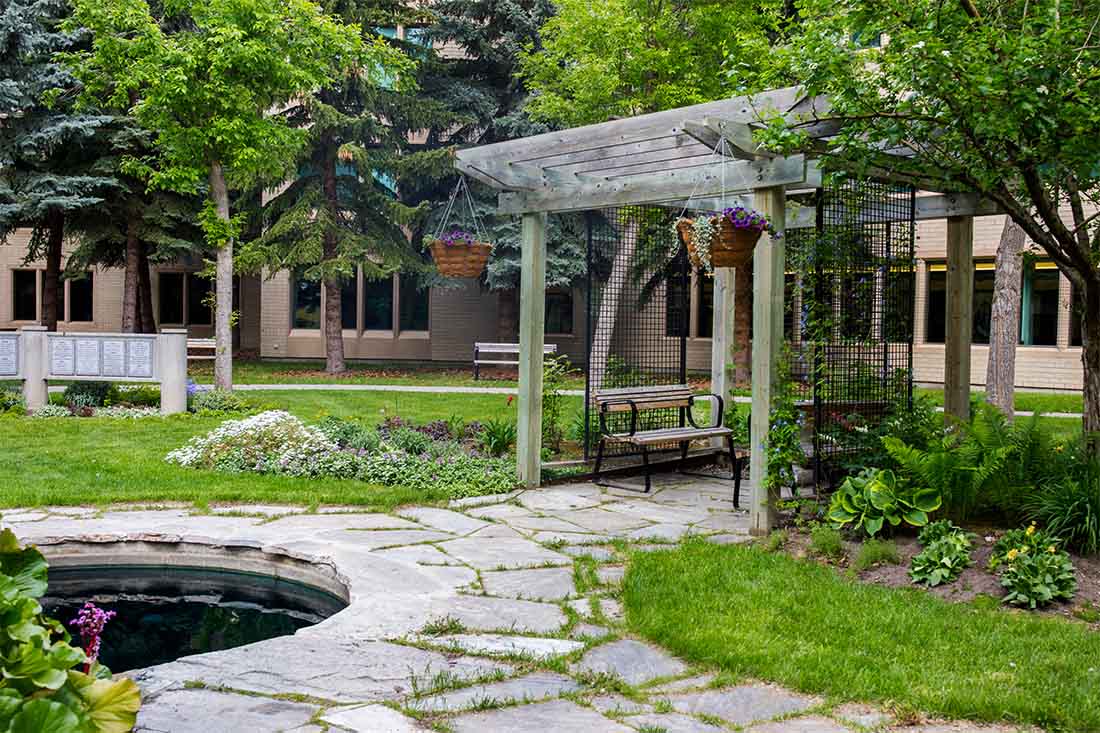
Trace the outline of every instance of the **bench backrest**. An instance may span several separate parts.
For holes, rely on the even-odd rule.
[[[187,349],[211,349],[216,348],[216,339],[187,339]]]
[[[690,406],[694,392],[689,385],[666,385],[662,386],[634,387],[599,390],[594,397],[598,408],[602,409],[606,406],[606,412],[628,412],[632,410],[631,401],[639,411],[658,409],[685,408]]]
[[[513,353],[518,354],[520,351],[520,344],[494,343],[480,343],[475,343],[475,348],[478,352],[493,353]],[[555,344],[545,344],[543,349],[545,354],[556,353],[557,348]]]

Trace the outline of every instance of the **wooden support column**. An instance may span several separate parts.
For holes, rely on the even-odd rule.
[[[714,275],[712,337],[711,391],[723,399],[727,410],[733,405],[730,393],[732,353],[734,346],[734,304],[735,270],[731,268],[715,268]],[[712,447],[724,448],[724,438],[712,439]],[[712,419],[718,418],[716,404],[712,409]],[[707,276],[701,273],[700,277]]]
[[[777,383],[783,337],[784,281],[785,247],[782,240],[764,234],[757,246],[753,258],[753,311],[752,389],[751,444],[750,472],[752,495],[750,506],[750,532],[755,535],[767,535],[775,525],[777,493],[766,486],[768,469],[767,459],[771,404]],[[779,233],[785,231],[785,191],[782,186],[755,190],[754,207],[769,216]]]
[[[519,335],[520,344],[517,443],[517,464],[519,481],[524,487],[533,488],[540,486],[541,473],[543,364],[545,335],[546,213],[523,214]]]
[[[973,313],[973,217],[965,216],[947,218],[947,266],[946,299],[947,315],[946,319],[944,395],[945,413],[962,420],[968,420],[970,415],[971,349]]]

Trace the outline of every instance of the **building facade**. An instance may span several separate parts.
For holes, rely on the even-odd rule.
[[[518,331],[516,294],[485,292],[475,280],[457,280],[447,286],[418,291],[412,279],[396,275],[379,282],[366,281],[360,273],[343,291],[343,332],[347,359],[458,364],[470,362],[475,341],[516,341]],[[1021,344],[1017,351],[1017,386],[1021,388],[1079,390],[1082,386],[1080,330],[1072,304],[1072,286],[1052,263],[1038,255],[1027,257],[1022,292]],[[240,277],[237,286],[237,306],[240,316],[235,335],[238,351],[268,359],[323,359],[323,287],[282,271],[266,278]],[[914,359],[916,382],[932,385],[943,384],[946,277],[946,221],[930,221],[917,224],[917,267],[911,283],[901,284],[913,293],[915,310]],[[198,275],[198,263],[155,267],[152,276],[154,310],[159,327],[186,327],[196,338],[212,336],[212,316],[207,300],[211,282]],[[65,281],[62,330],[112,332],[120,329],[123,272],[96,268],[84,278]],[[0,330],[32,325],[41,319],[43,263],[24,263],[28,235],[19,233],[0,249]],[[985,380],[995,255],[1005,219],[992,216],[975,219],[972,384],[980,388]],[[578,364],[585,360],[587,317],[585,292],[578,289],[547,291],[547,339]],[[713,289],[712,279],[697,273],[692,277],[687,356],[690,371],[709,372]],[[674,328],[652,338],[675,338]],[[663,298],[656,298],[649,307],[663,307]]]

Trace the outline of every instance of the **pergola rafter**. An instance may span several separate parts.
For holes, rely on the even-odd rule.
[[[456,169],[500,191],[499,213],[523,215],[523,270],[521,276],[519,430],[517,449],[520,480],[529,487],[539,485],[541,465],[541,376],[544,334],[545,214],[632,205],[659,204],[714,211],[736,198],[769,215],[778,230],[815,225],[809,208],[794,208],[788,221],[787,196],[821,187],[821,172],[811,155],[780,155],[762,148],[754,140],[754,130],[776,114],[811,138],[811,150],[823,149],[842,129],[843,121],[832,117],[828,99],[809,96],[798,86],[555,132],[459,151],[456,155]],[[752,528],[764,533],[772,526],[774,508],[765,489],[769,413],[782,336],[784,250],[781,239],[764,236],[754,254],[754,313],[752,455]],[[964,276],[951,274],[965,266],[971,250],[971,217],[1000,213],[997,205],[968,194],[950,193],[917,198],[916,219],[947,219],[952,266],[949,270],[948,318],[959,322],[948,330],[948,405],[950,410],[969,388],[969,327],[963,328],[969,308]],[[717,392],[728,386],[727,366],[732,345],[733,270],[719,268],[716,273],[712,381]],[[887,221],[870,217],[866,223]]]

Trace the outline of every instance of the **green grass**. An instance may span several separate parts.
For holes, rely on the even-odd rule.
[[[1037,392],[1015,392],[1015,406],[1017,411],[1028,411],[1044,413],[1081,413],[1083,409],[1083,397],[1079,394],[1068,394]],[[944,394],[942,389],[917,388],[915,393],[928,396],[935,404],[942,406],[944,402]],[[971,394],[980,399],[984,399],[985,393],[981,391],[975,391]]]
[[[476,382],[473,378],[472,367],[431,367],[401,362],[349,363],[347,373],[337,376],[324,375],[325,363],[319,360],[271,361],[239,361],[234,362],[234,379],[237,384],[333,384],[371,385],[376,384],[418,386],[515,387],[518,382],[513,378],[496,379],[484,378]],[[212,362],[193,362],[189,367],[189,374],[196,382],[204,384],[213,382]],[[567,387],[571,389],[584,389],[584,376],[579,374],[569,380]]]
[[[1100,684],[1100,635],[1076,623],[971,605],[952,605],[918,590],[897,590],[843,580],[833,569],[748,547],[711,545],[695,540],[675,550],[636,554],[625,579],[624,596],[630,628],[691,662],[715,666],[736,677],[752,677],[772,681],[830,698],[893,704],[947,717],[1035,724],[1066,731],[1100,731],[1100,706],[1095,705]]]
[[[0,507],[89,504],[131,501],[245,502],[249,503],[350,504],[388,509],[407,503],[430,503],[447,499],[443,491],[428,494],[394,487],[381,487],[355,481],[315,480],[270,476],[225,474],[184,468],[164,463],[164,456],[193,437],[214,430],[225,418],[185,416],[122,421],[97,418],[36,420],[10,417],[0,419]],[[422,422],[459,415],[468,420],[483,420],[503,412],[506,398],[499,395],[457,395],[313,391],[305,392],[252,392],[245,396],[272,408],[285,409],[310,423],[326,415],[356,417],[375,423],[392,414]],[[581,398],[572,398],[571,409],[580,409]]]

